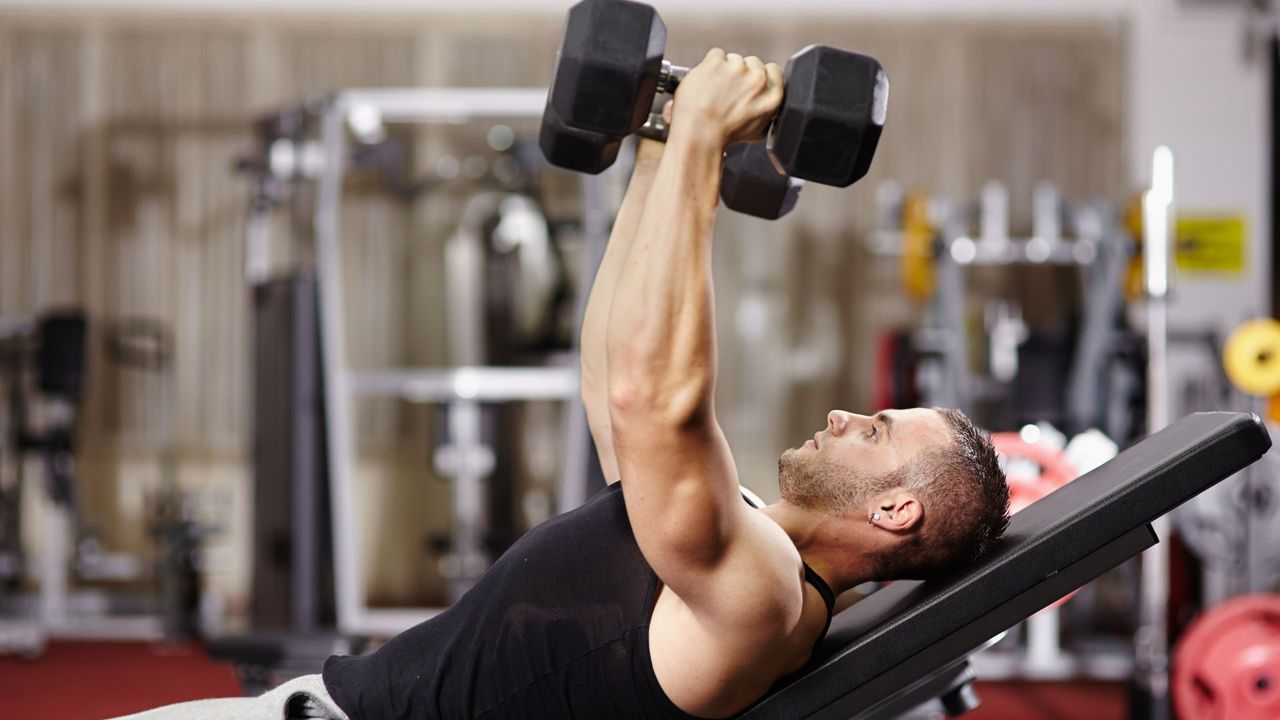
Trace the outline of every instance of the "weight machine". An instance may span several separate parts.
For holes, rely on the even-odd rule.
[[[925,327],[913,336],[922,404],[958,407],[973,415],[983,403],[1007,394],[1018,374],[1019,348],[1029,333],[1019,311],[1006,303],[990,303],[985,310],[987,375],[972,373],[966,315],[965,269],[980,266],[1059,266],[1080,268],[1083,310],[1058,422],[1075,429],[1100,428],[1121,441],[1132,439],[1135,423],[1125,397],[1146,397],[1146,432],[1155,432],[1169,423],[1167,348],[1169,341],[1165,308],[1171,240],[1172,156],[1162,147],[1153,157],[1153,185],[1142,198],[1144,243],[1143,288],[1146,299],[1146,378],[1139,377],[1116,361],[1116,349],[1126,343],[1117,321],[1124,308],[1123,279],[1133,253],[1134,240],[1120,222],[1120,211],[1103,201],[1068,207],[1051,184],[1043,183],[1034,190],[1031,234],[1020,238],[1009,233],[1008,190],[997,181],[984,186],[977,206],[955,210],[943,200],[908,199],[894,183],[878,190],[879,229],[867,239],[871,254],[902,259],[908,288],[919,287],[928,298]],[[1011,652],[1000,644],[971,658],[982,677],[1121,679],[1135,674],[1148,711],[1158,718],[1168,703],[1167,631],[1163,625],[1168,589],[1168,557],[1162,545],[1144,554],[1135,653],[1097,648],[1087,653],[1064,653],[1059,645],[1057,608],[1046,609],[1027,619],[1025,650]],[[1168,519],[1152,523],[1158,535],[1168,533]],[[925,240],[910,237],[913,232],[925,234]]]
[[[159,556],[151,573],[138,555],[107,552],[82,512],[76,454],[76,426],[89,332],[84,312],[64,309],[29,318],[15,318],[0,322],[0,384],[8,395],[1,416],[8,424],[0,448],[0,614],[0,649],[37,657],[50,639],[156,640],[198,634],[198,576],[196,572],[198,536],[207,529],[192,522],[176,489],[169,424],[168,334],[158,324],[137,320],[106,329],[108,359],[121,366],[158,372],[161,384],[156,444],[160,455],[160,485],[151,498],[151,528]],[[26,465],[36,455],[44,471],[40,497],[42,550],[37,563],[29,563],[22,547],[21,514]],[[72,579],[93,582],[130,582],[149,577],[157,583],[154,594],[72,587]],[[37,580],[39,590],[33,596],[22,592],[24,579]]]
[[[550,352],[546,365],[486,366],[489,344],[499,340],[486,336],[487,242],[500,242],[517,248],[529,262],[521,268],[519,282],[547,287],[545,256],[551,251],[545,218],[524,195],[500,190],[477,192],[465,201],[455,230],[445,243],[444,295],[447,311],[448,363],[445,367],[354,368],[348,358],[342,265],[342,207],[348,174],[360,168],[382,167],[386,188],[409,200],[445,186],[453,176],[477,178],[470,157],[448,172],[421,179],[406,179],[404,149],[386,141],[388,125],[458,125],[471,122],[536,120],[542,117],[546,94],[540,89],[351,89],[305,103],[262,121],[260,154],[240,164],[257,175],[255,210],[247,228],[247,276],[257,285],[270,278],[268,247],[272,209],[289,203],[303,235],[313,241],[318,354],[316,390],[323,398],[322,428],[317,439],[327,487],[330,524],[320,532],[331,537],[333,598],[337,634],[349,638],[393,635],[442,611],[443,607],[377,608],[368,606],[362,557],[362,533],[357,512],[354,401],[381,398],[440,407],[446,427],[443,441],[432,451],[435,470],[450,480],[452,525],[439,567],[455,600],[487,569],[485,489],[498,457],[485,438],[485,407],[490,404],[546,400],[567,403],[563,432],[565,466],[556,492],[559,509],[580,505],[599,476],[591,470],[592,449],[578,394],[576,352]],[[583,254],[578,275],[588,283],[602,256],[612,217],[611,185],[625,177],[626,167],[598,176],[581,177]],[[293,195],[304,182],[310,194],[309,203],[292,203]],[[523,315],[510,320],[525,327],[538,323]],[[580,317],[586,295],[582,292],[573,316]],[[315,586],[306,580],[294,592]]]

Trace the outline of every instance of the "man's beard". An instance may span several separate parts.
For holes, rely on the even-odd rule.
[[[819,457],[807,461],[794,448],[783,452],[779,459],[779,486],[782,499],[792,505],[841,517],[866,504],[877,494],[891,489],[899,484],[896,477],[869,477],[851,468],[841,467]]]

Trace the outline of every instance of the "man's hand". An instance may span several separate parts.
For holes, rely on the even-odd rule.
[[[676,91],[674,110],[670,119],[672,139],[708,143],[721,150],[733,143],[760,140],[783,99],[783,79],[781,67],[774,63],[766,64],[755,56],[745,57],[713,47],[698,65],[689,72]]]

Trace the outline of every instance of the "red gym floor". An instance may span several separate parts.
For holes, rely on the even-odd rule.
[[[212,662],[195,646],[159,646],[123,643],[53,643],[42,658],[33,661],[0,656],[0,717],[39,720],[97,720],[174,702],[199,698],[239,695],[240,687],[230,667]],[[984,706],[966,717],[971,720],[1120,720],[1127,709],[1124,686],[1100,683],[1011,683],[977,685]]]

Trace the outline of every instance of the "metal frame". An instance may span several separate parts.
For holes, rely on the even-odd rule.
[[[23,568],[19,558],[0,553],[0,577],[19,573],[38,582],[36,593],[16,592],[6,597],[0,593],[0,655],[15,653],[34,659],[41,656],[49,640],[115,640],[156,642],[164,639],[166,631],[162,616],[155,612],[119,612],[136,608],[136,598],[128,597],[117,607],[110,592],[92,589],[73,590],[70,586],[71,563],[75,558],[71,537],[75,530],[73,511],[41,492],[35,507],[45,515],[42,529],[43,549],[36,561]],[[34,316],[0,317],[0,341],[37,332],[37,322]],[[18,448],[12,461],[16,464],[16,481],[19,486],[26,482],[23,471],[28,451]],[[69,406],[60,409],[63,414],[74,412]],[[130,578],[133,572],[126,571],[123,577]],[[13,377],[13,382],[22,382],[21,377]],[[9,410],[0,407],[0,416]],[[127,558],[123,565],[132,568]],[[15,418],[7,418],[11,422],[20,422]]]
[[[342,284],[340,217],[343,179],[349,152],[347,125],[354,111],[389,122],[431,124],[460,124],[479,119],[539,119],[544,112],[546,89],[354,89],[334,95],[321,116],[320,142],[323,161],[319,172],[314,222],[320,289],[320,320],[332,508],[337,626],[340,633],[356,635],[392,635],[439,613],[445,608],[368,608],[360,562],[360,539],[355,500],[355,444],[351,396],[395,396],[407,401],[446,404],[451,411],[450,443],[459,448],[476,448],[479,442],[481,402],[559,399],[571,403],[566,414],[566,470],[561,495],[583,496],[575,485],[585,485],[586,467],[574,467],[575,459],[588,457],[585,417],[579,402],[577,367],[499,368],[468,366],[443,369],[407,368],[354,372],[347,366]],[[452,463],[455,485],[455,511],[462,505],[476,511],[480,487],[487,470],[474,453],[459,452]],[[609,219],[591,216],[604,211],[588,201],[584,227],[588,235],[607,231]],[[601,197],[594,177],[584,176],[584,196]],[[461,532],[477,535],[477,528],[462,527]],[[465,516],[457,525],[466,525]]]
[[[934,389],[923,404],[953,406],[968,410],[976,397],[984,393],[989,380],[969,373],[963,315],[966,267],[975,266],[1041,265],[1080,268],[1086,319],[1068,387],[1075,389],[1066,410],[1071,417],[1092,417],[1098,410],[1097,357],[1108,340],[1114,315],[1122,300],[1119,279],[1128,264],[1127,237],[1114,210],[1103,200],[1065,207],[1052,183],[1038,183],[1033,192],[1032,233],[1021,238],[1010,234],[1007,187],[996,180],[983,185],[977,204],[958,208],[936,199],[938,249],[934,261],[936,269],[936,290],[928,308],[934,325],[916,333],[915,342],[933,353],[934,359],[921,379]],[[1132,677],[1135,669],[1133,648],[1105,647],[1082,652],[1064,652],[1059,644],[1059,616],[1056,608],[1046,608],[1025,620],[1026,649],[1010,651],[999,648],[970,657],[973,667],[984,679],[1062,679],[1081,678],[1116,680]],[[896,216],[904,195],[898,184],[884,183],[877,194],[880,218],[878,230],[868,238],[867,248],[878,256],[901,256],[903,235]],[[1065,237],[1061,223],[1064,207],[1072,218],[1076,235]],[[1166,234],[1168,222],[1158,218],[1146,226]],[[1167,409],[1162,409],[1159,422],[1151,422],[1153,431],[1168,424]],[[1168,373],[1153,360],[1153,377],[1165,377]],[[1168,242],[1148,238],[1147,242],[1167,252]],[[1158,533],[1167,534],[1166,519],[1155,523]],[[1167,267],[1167,257],[1151,261],[1158,267]],[[1164,358],[1163,344],[1151,356]],[[1162,333],[1162,320],[1152,329],[1155,335]],[[968,227],[976,215],[977,233]],[[1154,618],[1164,610],[1148,609]],[[1156,547],[1148,556],[1165,552]],[[1166,571],[1159,568],[1143,577]],[[1168,583],[1158,579],[1147,583]]]
[[[1171,423],[1168,356],[1168,294],[1170,282],[1170,254],[1174,239],[1174,161],[1172,152],[1167,146],[1160,146],[1153,151],[1151,187],[1142,195],[1143,230],[1144,234],[1143,285],[1146,297],[1148,370],[1147,377],[1147,432],[1153,434]],[[1135,670],[1139,686],[1147,692],[1150,701],[1149,716],[1152,720],[1164,720],[1171,716],[1169,637],[1166,625],[1170,576],[1168,544],[1161,544],[1145,552],[1140,581],[1139,624],[1135,639]],[[1152,523],[1157,534],[1168,535],[1170,519],[1163,516]]]

